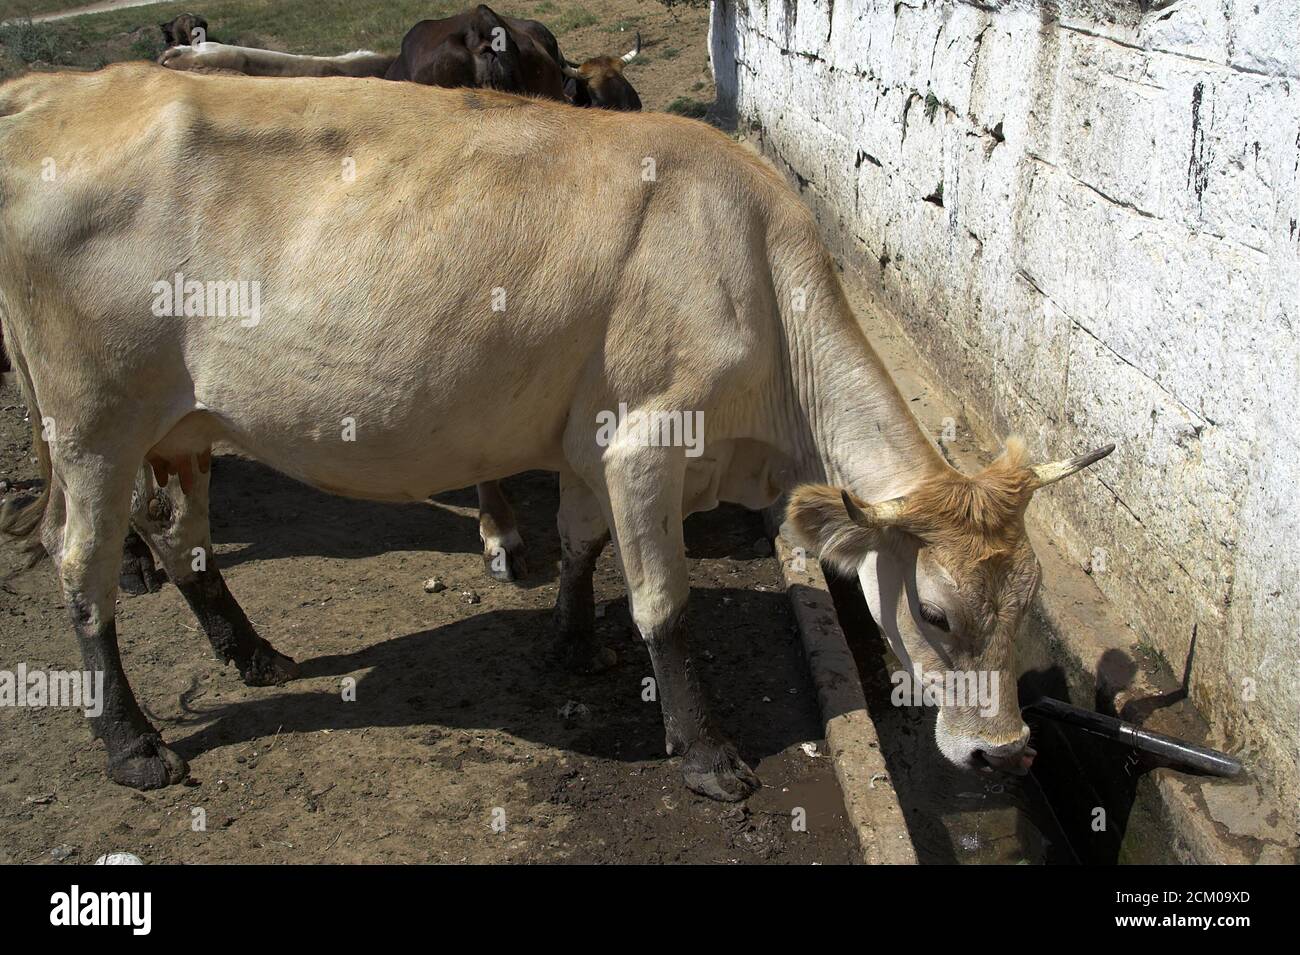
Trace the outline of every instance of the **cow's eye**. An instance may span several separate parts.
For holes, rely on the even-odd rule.
[[[920,613],[923,619],[934,626],[945,632],[949,632],[950,626],[946,613],[939,607],[931,603],[922,601],[920,605]]]

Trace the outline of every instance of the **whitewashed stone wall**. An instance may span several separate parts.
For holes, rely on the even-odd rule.
[[[1094,562],[1094,580],[1179,673],[1196,633],[1192,694],[1222,737],[1247,742],[1246,754],[1295,806],[1300,755],[1300,164],[1300,2],[1296,0],[715,0],[710,43],[721,103],[797,181],[838,254],[910,332],[938,376],[966,403],[970,425],[985,436],[1021,433],[1039,453],[1058,457],[1115,440],[1119,450],[1096,471],[1102,482],[1063,483],[1034,505],[1075,559]]]

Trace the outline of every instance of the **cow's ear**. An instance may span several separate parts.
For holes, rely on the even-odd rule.
[[[573,77],[565,79],[564,91],[566,97],[573,106],[586,107],[591,105],[590,93],[588,84],[584,81]]]
[[[846,490],[822,485],[801,485],[791,495],[787,505],[785,529],[792,542],[819,556],[842,573],[853,575],[869,553],[879,550],[884,545],[886,532],[895,524],[902,503],[892,500],[874,506],[859,500]]]

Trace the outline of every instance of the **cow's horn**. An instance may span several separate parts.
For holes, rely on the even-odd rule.
[[[842,501],[849,516],[855,523],[868,528],[876,528],[896,522],[902,514],[905,504],[905,498],[897,498],[875,504],[866,504],[860,505],[848,491],[842,489]]]
[[[566,63],[562,68],[563,74],[567,77],[580,80],[585,79],[584,74],[576,68]]]
[[[1113,443],[1082,455],[1067,460],[1038,465],[1032,468],[1038,487],[1046,486],[1078,472],[1104,458],[1115,450]]]
[[[642,42],[639,30],[636,35],[635,47],[630,51],[621,57],[622,62],[627,63],[632,61],[641,51]]]

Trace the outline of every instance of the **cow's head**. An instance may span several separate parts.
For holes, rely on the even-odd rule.
[[[480,4],[468,16],[461,39],[471,59],[473,72],[472,86],[493,89],[511,93],[526,93],[530,90],[517,37],[504,20],[489,7]]]
[[[913,680],[942,677],[952,693],[931,695],[927,701],[940,703],[935,735],[941,752],[957,766],[1025,772],[1034,755],[1018,708],[1014,654],[1015,634],[1039,582],[1040,568],[1025,531],[1024,513],[1034,491],[1093,464],[1114,450],[1112,445],[1067,461],[1037,466],[1027,465],[1023,445],[1013,439],[1000,459],[972,478],[949,468],[929,478],[905,497],[872,504],[858,499],[847,491],[819,485],[800,486],[791,496],[786,517],[795,542],[818,554],[831,566],[858,577],[871,612]],[[982,682],[992,692],[982,697],[975,691]]]
[[[190,45],[210,39],[207,34],[208,26],[206,19],[201,16],[186,13],[177,16],[170,21],[159,25],[167,47]]]
[[[565,95],[573,105],[625,111],[639,111],[642,104],[636,91],[626,78],[623,71],[625,64],[632,61],[639,53],[641,48],[641,38],[638,32],[636,39],[636,46],[622,57],[600,56],[589,59],[576,67],[565,66]]]

